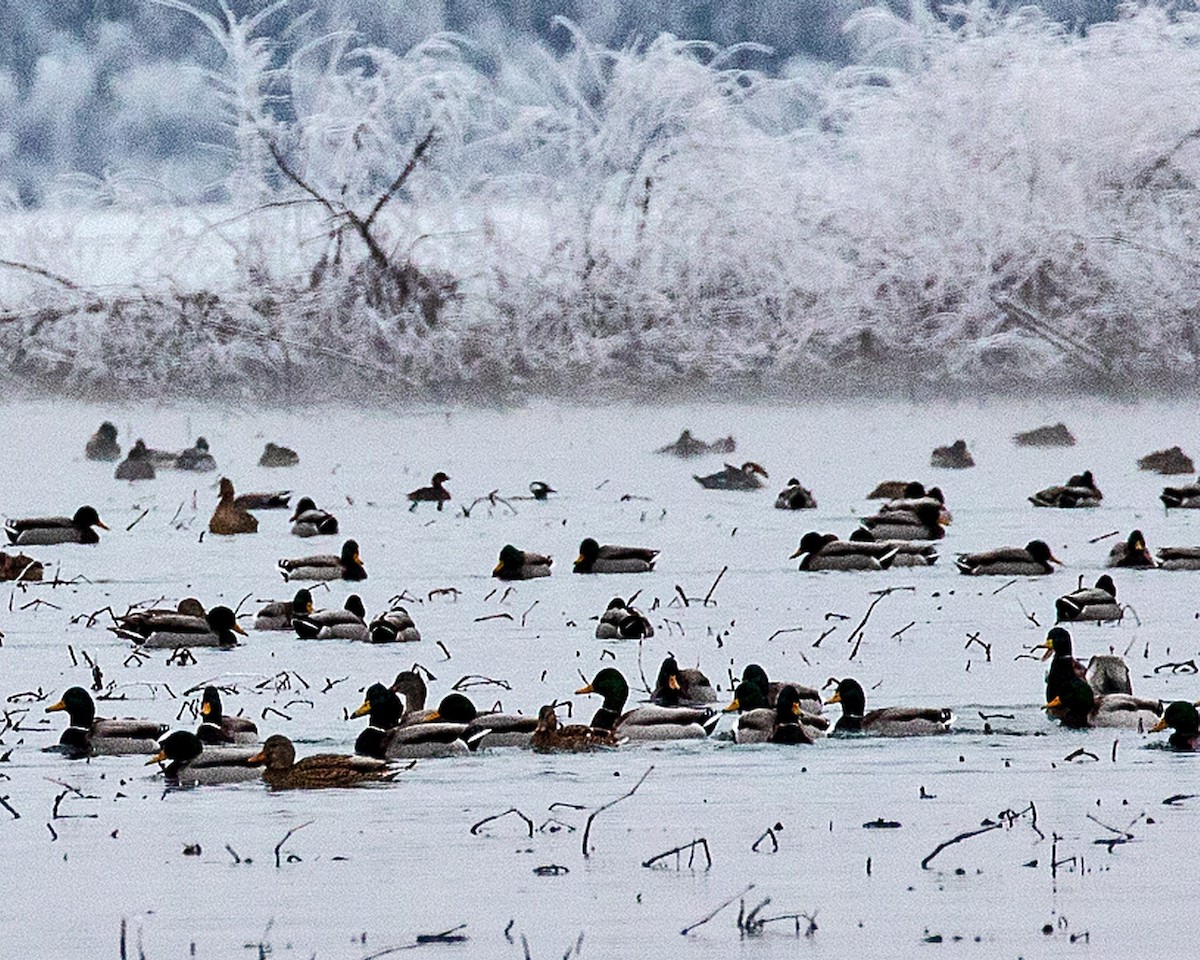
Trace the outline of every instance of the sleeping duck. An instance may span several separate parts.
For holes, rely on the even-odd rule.
[[[793,477],[789,479],[787,485],[778,495],[774,505],[776,509],[790,510],[813,509],[817,507],[817,503],[811,491],[801,485],[799,480]]]
[[[1161,569],[1168,570],[1200,570],[1200,547],[1161,547],[1158,552],[1158,564]]]
[[[302,497],[297,503],[295,510],[291,518],[292,525],[291,530],[292,535],[305,538],[324,535],[336,535],[339,531],[338,520],[334,515],[322,509],[317,508],[311,497]]]
[[[866,499],[894,500],[898,498],[920,498],[926,496],[926,491],[924,485],[917,481],[884,480],[878,483],[867,496]]]
[[[79,508],[72,517],[27,518],[6,521],[5,530],[11,544],[18,546],[39,545],[53,545],[66,543],[99,544],[99,537],[93,528],[109,529],[100,519],[94,507],[86,505]]]
[[[249,511],[268,510],[288,510],[291,494],[290,490],[282,491],[258,492],[245,493],[237,495],[234,500],[235,505]]]
[[[350,594],[341,610],[322,610],[294,617],[292,624],[297,636],[303,639],[343,639],[364,641],[368,639],[369,633],[365,618],[365,608],[360,596],[356,594]]]
[[[950,445],[935,448],[931,455],[931,466],[935,468],[950,469],[961,469],[975,467],[975,462],[967,447],[965,440],[959,438]]]
[[[765,478],[769,476],[762,466],[752,461],[748,461],[740,467],[725,464],[723,470],[703,477],[694,474],[694,479],[703,487],[707,489],[748,491],[760,489],[764,485],[760,477]]]
[[[270,442],[267,442],[259,461],[260,467],[274,468],[296,466],[299,462],[299,456],[293,449]]]
[[[602,545],[592,538],[586,538],[580,543],[579,554],[574,563],[573,572],[583,574],[639,573],[652,571],[659,551],[654,549],[606,544]]]
[[[392,780],[395,775],[386,762],[369,757],[325,754],[314,755],[297,761],[293,743],[285,736],[276,734],[268,738],[260,751],[247,761],[251,765],[266,765],[261,777],[272,789],[312,789],[353,786],[361,783]]]
[[[865,694],[860,684],[854,679],[847,678],[837,682],[836,692],[827,700],[826,704],[841,703],[842,715],[835,726],[834,733],[841,734],[850,733],[893,737],[938,734],[947,732],[954,721],[950,708],[898,707],[883,708],[865,712]]]
[[[157,753],[146,761],[146,765],[165,764],[162,770],[167,783],[178,785],[212,785],[242,782],[259,779],[262,773],[247,762],[258,753],[258,747],[207,745],[196,735],[188,731],[176,731],[161,739]]]
[[[1167,706],[1162,717],[1150,728],[1150,732],[1160,732],[1168,728],[1174,730],[1168,741],[1171,747],[1178,751],[1195,752],[1200,746],[1200,717],[1193,703],[1185,701],[1176,701]]]
[[[377,616],[369,625],[369,641],[373,643],[407,643],[421,641],[421,635],[406,607],[394,604],[390,609]]]
[[[897,512],[915,514],[919,509],[927,504],[937,508],[939,523],[943,526],[949,525],[954,517],[946,507],[944,494],[940,488],[935,485],[926,492],[920,483],[907,486],[904,496],[889,499],[880,509],[879,513]]]
[[[143,441],[139,439],[129,451],[126,459],[117,466],[114,475],[116,480],[135,481],[155,479],[156,473],[155,468],[148,451]]]
[[[971,554],[960,554],[955,561],[960,573],[973,576],[983,575],[1032,576],[1049,574],[1053,572],[1052,564],[1060,563],[1043,540],[1032,540],[1024,547],[1007,547]]]
[[[90,756],[141,753],[154,754],[158,749],[157,741],[167,730],[167,725],[141,719],[98,719],[95,714],[95,703],[87,690],[77,686],[67,689],[61,700],[46,708],[46,712],[66,711],[70,724],[61,736],[57,749],[73,760]]]
[[[1073,476],[1063,485],[1052,486],[1039,491],[1027,499],[1036,506],[1066,509],[1079,508],[1094,508],[1099,506],[1103,496],[1096,484],[1091,471],[1086,469],[1082,474]]]
[[[254,533],[258,531],[258,520],[246,509],[236,504],[234,486],[228,478],[222,477],[219,484],[220,498],[209,523],[209,531],[218,535],[232,535]]]
[[[859,527],[850,533],[849,541],[854,543],[869,544],[876,559],[892,554],[891,567],[923,567],[935,564],[939,556],[936,545],[931,542],[919,540],[877,540],[872,532],[864,527]]]
[[[590,728],[612,732],[616,737],[640,740],[664,740],[701,739],[709,735],[720,717],[707,709],[697,707],[646,705],[624,711],[630,690],[622,674],[614,668],[604,668],[597,673],[592,682],[577,690],[576,695],[599,694],[604,698],[603,704],[592,719]]]
[[[902,510],[883,510],[872,516],[865,517],[861,521],[862,526],[869,530],[877,540],[934,540],[943,538],[945,534],[941,521],[941,505],[935,502],[921,502],[914,511]]]
[[[552,558],[548,556],[521,550],[510,544],[506,544],[500,551],[498,561],[492,572],[493,577],[509,581],[548,577],[551,572]]]
[[[896,556],[896,550],[879,552],[876,544],[839,540],[836,535],[810,531],[802,537],[798,549],[790,555],[790,559],[802,558],[798,569],[805,571],[840,570],[847,571],[862,570],[875,571],[889,569]]]
[[[609,603],[605,611],[599,617],[595,633],[595,638],[604,640],[621,639],[640,639],[652,637],[654,633],[653,626],[645,615],[632,605],[631,601],[626,601],[619,597],[614,597]]]
[[[285,581],[324,581],[342,579],[349,581],[361,581],[368,578],[360,557],[357,541],[351,539],[344,542],[340,555],[319,555],[293,559],[283,559],[277,562]]]
[[[1160,495],[1160,499],[1166,509],[1200,509],[1200,479],[1196,483],[1178,487],[1165,487]]]
[[[209,449],[208,441],[203,437],[198,437],[193,447],[181,451],[175,458],[174,465],[176,469],[199,472],[209,472],[217,470],[217,465]]]
[[[1144,536],[1140,530],[1135,529],[1131,532],[1126,541],[1115,544],[1110,551],[1106,565],[1111,568],[1153,568],[1158,565],[1148,550]]]
[[[1098,578],[1094,587],[1081,586],[1074,591],[1058,598],[1055,602],[1058,622],[1089,621],[1120,621],[1123,617],[1123,608],[1116,601],[1116,587],[1111,577],[1106,574]]]
[[[117,441],[118,431],[114,424],[109,421],[104,421],[93,435],[88,440],[85,447],[85,457],[90,460],[111,462],[118,460],[121,454],[121,447]]]

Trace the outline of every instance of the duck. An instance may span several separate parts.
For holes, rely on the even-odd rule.
[[[109,529],[100,519],[94,507],[87,505],[80,507],[71,518],[63,517],[27,518],[6,521],[5,531],[11,544],[18,546],[75,543],[93,545],[99,543],[99,536],[93,528]]]
[[[118,460],[121,454],[121,445],[117,442],[118,430],[111,421],[104,421],[86,443],[85,448],[85,456],[87,460],[112,462]]]
[[[152,463],[158,468],[175,468],[178,454],[170,451],[154,448],[147,447],[147,453]]]
[[[921,484],[916,483],[907,488],[902,496],[888,499],[880,509],[880,513],[897,512],[914,514],[923,506],[928,504],[937,508],[941,525],[949,526],[954,518],[946,506],[944,493],[939,487],[935,486],[925,490]]]
[[[835,534],[821,534],[811,530],[802,537],[798,548],[788,559],[801,558],[798,569],[805,571],[817,571],[830,570],[853,571],[861,570],[876,571],[888,569],[893,563],[897,553],[895,549],[880,553],[876,544],[853,541],[840,541]]]
[[[341,610],[323,610],[295,616],[291,622],[297,636],[303,639],[343,639],[365,641],[370,637],[365,618],[365,607],[359,594],[350,594]]]
[[[805,729],[805,738],[793,742],[811,742],[827,734],[829,723],[827,718],[804,711],[799,694],[794,687],[788,686],[784,688],[793,692],[783,699],[783,690],[773,706],[768,703],[767,695],[757,682],[750,680],[741,680],[735,688],[733,700],[721,713],[738,713],[733,732],[734,742],[742,745],[770,742],[780,716],[779,710],[781,698],[785,708],[784,722],[801,724]]]
[[[1129,535],[1126,541],[1115,544],[1110,551],[1106,564],[1109,568],[1155,568],[1157,563],[1149,552],[1142,530],[1134,529]]]
[[[439,722],[438,711],[430,711],[428,718],[416,723],[401,724],[406,709],[396,692],[376,682],[367,689],[363,703],[349,715],[349,720],[368,715],[370,724],[359,734],[355,744],[356,754],[381,760],[390,759],[416,759],[466,755],[469,751],[465,738],[467,723],[453,721]]]
[[[1078,729],[1097,727],[1119,728],[1149,731],[1162,719],[1163,706],[1160,702],[1123,694],[1109,694],[1098,697],[1086,680],[1076,678],[1067,682],[1065,690],[1045,705],[1045,709],[1059,720],[1063,727]]]
[[[725,464],[722,471],[704,476],[693,475],[695,480],[703,487],[708,489],[748,491],[760,489],[765,485],[759,477],[768,478],[768,473],[761,465],[748,460],[741,467]]]
[[[764,694],[766,706],[774,708],[777,704],[779,694],[786,687],[793,687],[800,699],[802,708],[807,714],[818,715],[822,713],[821,694],[814,688],[791,681],[770,681],[766,671],[760,664],[752,663],[744,667],[741,681],[757,685]]]
[[[960,573],[973,576],[984,575],[1026,576],[1046,575],[1053,572],[1052,564],[1061,564],[1044,541],[1039,539],[1028,542],[1025,547],[1005,547],[973,554],[960,554],[955,561]]]
[[[282,491],[256,492],[240,494],[235,497],[234,504],[239,507],[251,511],[280,509],[285,510],[289,508],[291,493],[290,489]]]
[[[535,480],[529,483],[528,488],[533,499],[539,501],[546,501],[550,494],[558,492],[544,481]]]
[[[574,563],[573,572],[581,574],[636,573],[653,571],[659,551],[655,549],[604,544],[600,545],[594,538],[585,538],[580,544],[579,553]]]
[[[1168,742],[1172,748],[1178,751],[1195,752],[1200,746],[1200,717],[1194,704],[1186,701],[1174,701],[1166,707],[1161,718],[1150,728],[1150,732],[1160,732],[1169,728],[1174,731],[1169,738]]]
[[[182,451],[176,456],[174,465],[176,469],[197,472],[211,472],[217,469],[216,461],[210,452],[208,441],[202,436],[197,438],[193,446]]]
[[[942,707],[888,707],[865,712],[865,694],[860,684],[851,677],[838,681],[835,693],[824,702],[828,704],[841,703],[842,715],[835,725],[834,733],[858,733],[876,736],[890,736],[894,737],[938,734],[948,732],[954,720],[952,710]]]
[[[206,614],[203,604],[195,597],[185,597],[178,602],[175,608],[162,608],[134,609],[123,615],[116,618],[116,626],[108,629],[129,640],[131,634],[137,634],[142,637],[148,636],[157,629],[170,626],[180,618],[186,618],[185,628],[194,626],[192,620],[203,620]]]
[[[776,509],[792,510],[813,509],[817,508],[817,502],[811,491],[801,485],[798,479],[794,477],[789,479],[785,487],[778,495],[774,505]]]
[[[1013,437],[1014,443],[1019,446],[1052,447],[1067,447],[1075,445],[1076,439],[1067,426],[1062,421],[1052,425],[1045,425],[1026,431],[1016,433]]]
[[[653,703],[663,706],[692,706],[716,702],[717,698],[715,689],[702,671],[692,668],[680,669],[674,656],[669,655],[662,662],[651,697]]]
[[[619,597],[614,597],[598,620],[595,635],[597,639],[609,640],[618,639],[644,639],[654,636],[654,628],[646,616],[639,610],[632,606],[632,599],[627,601]]]
[[[420,642],[421,635],[412,617],[404,606],[395,605],[375,618],[369,625],[369,641],[373,643],[391,643],[400,642],[405,643]]]
[[[0,551],[0,582],[19,580],[23,582],[39,582],[43,580],[44,574],[44,565],[40,562],[22,552],[12,555]]]
[[[292,525],[291,530],[292,535],[304,538],[321,535],[333,535],[339,533],[339,526],[337,518],[332,514],[324,510],[317,508],[312,498],[308,497],[303,497],[297,502],[295,510],[291,518]]]
[[[934,565],[939,557],[935,543],[919,540],[877,540],[872,531],[860,526],[850,533],[849,542],[861,544],[870,544],[873,555],[878,558],[892,554],[891,567],[921,567]]]
[[[498,562],[491,573],[493,577],[508,581],[538,578],[550,576],[551,570],[552,558],[548,556],[521,550],[511,544],[507,544],[500,550]]]
[[[1166,509],[1200,509],[1200,479],[1196,483],[1178,487],[1165,487],[1160,495],[1160,499]]]
[[[219,484],[220,499],[209,522],[209,531],[217,535],[231,535],[256,533],[258,529],[258,520],[246,509],[236,505],[234,486],[228,478],[222,477]]]
[[[444,697],[430,717],[417,726],[433,723],[456,723],[465,725],[463,739],[471,750],[505,747],[530,748],[537,723],[536,717],[498,711],[479,712],[469,698],[460,693],[452,693]]]
[[[1057,627],[1049,629],[1045,642],[1032,648],[1046,650],[1042,660],[1050,659],[1051,663],[1046,678],[1046,700],[1051,701],[1063,695],[1074,680],[1081,679],[1088,683],[1097,697],[1113,694],[1132,695],[1132,687],[1127,666],[1122,658],[1109,654],[1093,655],[1086,667],[1074,657],[1072,636],[1065,628]]]
[[[351,539],[344,542],[340,555],[319,555],[293,559],[283,559],[277,562],[285,581],[299,580],[304,581],[323,581],[341,579],[357,582],[367,579],[367,574],[361,560],[357,541]]]
[[[1156,451],[1139,458],[1137,465],[1140,470],[1154,472],[1165,475],[1188,474],[1196,472],[1193,460],[1177,445],[1167,449]]]
[[[962,469],[974,467],[975,462],[967,447],[965,440],[959,438],[950,445],[935,448],[931,455],[931,466],[935,468],[950,469]]]
[[[141,719],[98,719],[95,714],[95,704],[89,692],[80,686],[68,688],[60,700],[44,709],[46,713],[64,711],[68,714],[69,725],[59,739],[58,750],[73,759],[97,755],[155,753],[158,749],[158,739],[168,730],[167,725]]]
[[[201,722],[195,734],[202,743],[210,745],[259,743],[259,734],[257,726],[250,718],[224,715],[219,689],[209,684],[203,691],[200,709]]]
[[[894,500],[900,498],[920,498],[926,496],[926,490],[923,484],[917,481],[884,480],[878,483],[865,498],[869,499]]]
[[[899,510],[884,510],[872,516],[865,517],[860,521],[862,526],[870,531],[874,537],[880,540],[934,540],[943,538],[946,534],[941,522],[941,506],[935,502],[926,502],[920,504],[915,511]]]
[[[541,753],[570,752],[575,753],[609,749],[615,749],[621,742],[611,730],[601,729],[580,725],[560,726],[554,705],[545,705],[540,708],[536,727],[532,739],[532,750]]]
[[[262,773],[247,762],[259,751],[254,747],[240,747],[208,745],[199,737],[189,731],[174,731],[159,741],[159,751],[146,761],[146,765],[166,764],[163,769],[164,778],[170,783],[178,785],[215,785],[242,782],[259,779]]]
[[[407,497],[411,503],[410,510],[415,510],[418,504],[422,502],[435,502],[438,510],[442,510],[445,502],[451,499],[451,494],[444,487],[444,483],[451,479],[443,472],[439,471],[433,475],[430,486],[422,487],[410,492]]]
[[[683,429],[677,440],[657,449],[655,453],[671,455],[686,459],[693,458],[708,453],[710,449],[709,444],[694,437],[690,429]]]
[[[1074,591],[1058,598],[1055,602],[1058,623],[1089,620],[1102,621],[1122,620],[1123,616],[1123,609],[1117,602],[1115,584],[1110,576],[1106,574],[1098,578],[1094,587],[1089,588],[1081,586]]]
[[[114,475],[115,479],[129,481],[151,480],[156,478],[156,470],[143,441],[139,439],[129,451],[126,459],[117,466]]]
[[[271,442],[267,442],[258,463],[259,466],[268,468],[289,467],[298,465],[300,459],[295,450]]]
[[[608,667],[600,670],[591,682],[575,691],[577,695],[597,694],[603,697],[603,703],[591,721],[591,729],[611,731],[617,737],[639,740],[664,740],[703,739],[711,733],[719,721],[719,715],[708,709],[686,706],[668,706],[653,704],[636,707],[628,711],[624,709],[629,693],[628,683],[618,669]]]
[[[128,617],[113,631],[119,636],[146,648],[173,649],[184,647],[211,647],[228,648],[238,645],[237,636],[246,636],[245,630],[237,624],[234,612],[227,606],[216,606],[200,615],[185,605],[190,601],[181,601],[181,606],[189,612],[173,613],[161,611],[145,611],[149,616],[137,618],[132,623]],[[199,603],[191,599],[190,603]]]
[[[295,748],[291,740],[284,735],[274,734],[266,740],[261,750],[246,762],[251,766],[266,765],[261,777],[272,789],[312,789],[351,786],[369,782],[390,781],[396,776],[385,761],[369,757],[327,754],[320,754],[296,760]]]
[[[1200,570],[1200,547],[1193,546],[1191,547],[1161,547],[1158,552],[1158,566],[1165,570]]]
[[[795,688],[787,685],[780,693],[771,730],[766,741],[773,744],[794,745],[814,744],[817,738],[811,726],[804,722],[800,698]]]
[[[293,629],[292,620],[299,615],[307,615],[313,613],[313,600],[311,592],[306,588],[300,588],[291,601],[273,601],[261,608],[256,616],[254,627],[260,631],[280,631]]]
[[[1051,486],[1039,491],[1027,499],[1036,506],[1065,509],[1098,507],[1103,499],[1103,494],[1096,485],[1092,472],[1087,470],[1081,474],[1072,476],[1065,485]]]

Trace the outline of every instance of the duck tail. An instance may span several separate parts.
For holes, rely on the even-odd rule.
[[[972,575],[975,573],[975,569],[970,563],[965,556],[960,556],[955,559],[955,564],[960,573],[967,575]]]
[[[881,569],[885,570],[891,567],[899,552],[899,548],[893,548],[893,549],[881,555],[878,559],[879,565]]]
[[[1165,488],[1159,498],[1167,509],[1177,508],[1182,505],[1183,499],[1179,491],[1174,488]]]
[[[706,736],[711,736],[715,730],[719,723],[721,715],[720,713],[715,712],[700,724],[702,728],[705,732]]]

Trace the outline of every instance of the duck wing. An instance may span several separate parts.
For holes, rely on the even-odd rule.
[[[642,560],[646,562],[652,562],[661,551],[649,548],[606,544],[601,546],[596,557],[608,560],[626,560],[631,559]]]

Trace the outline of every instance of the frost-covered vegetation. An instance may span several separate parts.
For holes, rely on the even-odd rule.
[[[574,21],[556,20],[552,43],[479,29],[388,45],[347,30],[322,30],[282,2],[245,11],[159,0],[154,22],[196,35],[197,63],[138,80],[194,121],[199,147],[168,176],[130,159],[93,175],[63,173],[31,208],[13,183],[0,246],[0,345],[5,369],[19,382],[111,394],[390,397],[744,390],[768,393],[837,389],[1114,388],[1194,384],[1200,355],[1200,256],[1196,249],[1200,152],[1200,20],[1190,5],[1126,7],[1116,20],[1073,31],[1031,7],[999,14],[983,3],[898,14],[882,6],[854,10],[842,26],[843,59],[785,59],[753,45],[686,40],[667,33],[615,47],[591,39]]]

